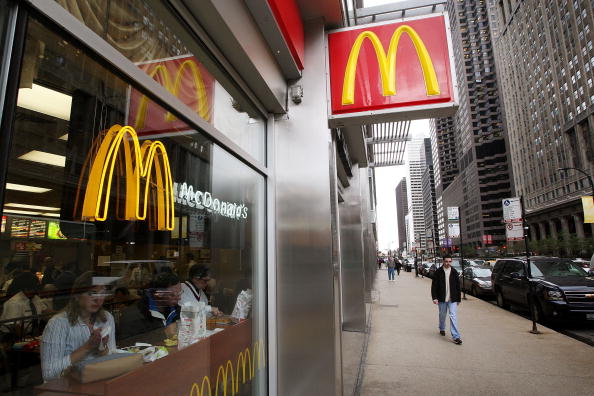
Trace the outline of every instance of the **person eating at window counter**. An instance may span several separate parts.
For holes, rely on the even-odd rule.
[[[156,344],[172,336],[177,334],[176,322],[179,318],[179,304],[182,291],[179,279],[175,274],[168,272],[161,272],[154,277],[150,283],[148,289],[144,291],[143,296],[137,303],[125,308],[122,312],[117,334],[119,342],[123,345],[133,345],[133,340]]]
[[[115,336],[115,326],[113,316],[103,308],[106,291],[105,285],[94,285],[92,272],[86,272],[74,281],[71,297],[65,309],[51,318],[43,333],[41,343],[41,366],[44,382],[61,377],[70,366],[77,362],[108,354],[116,351]]]
[[[216,316],[222,315],[219,309],[210,305],[208,297],[205,292],[206,289],[211,278],[208,268],[201,264],[195,264],[190,267],[188,281],[186,281],[181,285],[182,289],[182,293],[180,305],[184,305],[186,303],[190,303],[194,304],[198,302],[204,302],[206,305],[206,311]]]
[[[18,318],[27,317],[31,317],[31,319],[15,323],[6,324],[0,329],[4,333],[11,333],[19,338],[25,335],[39,335],[40,320],[38,316],[45,312],[47,308],[43,303],[37,294],[40,286],[38,279],[32,272],[26,271],[18,274],[8,288],[8,295],[10,299],[4,303],[2,314],[0,318],[1,321]]]

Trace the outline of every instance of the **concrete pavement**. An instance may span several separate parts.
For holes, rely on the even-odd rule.
[[[540,335],[530,335],[531,321],[471,296],[458,307],[459,326],[464,344],[458,347],[451,340],[448,323],[447,337],[439,336],[437,310],[430,297],[430,279],[415,278],[414,273],[402,272],[395,282],[388,282],[386,270],[379,270],[375,285],[378,295],[372,306],[367,353],[363,364],[360,382],[360,396],[402,395],[460,396],[467,395],[594,395],[594,348],[590,346],[539,325]]]

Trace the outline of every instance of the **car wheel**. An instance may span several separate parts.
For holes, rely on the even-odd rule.
[[[500,292],[502,291],[497,291],[496,296],[497,305],[501,308],[505,309],[509,309],[509,305],[506,303],[502,293]]]
[[[473,285],[471,289],[471,295],[476,296],[474,297],[478,297],[478,293],[475,285]]]

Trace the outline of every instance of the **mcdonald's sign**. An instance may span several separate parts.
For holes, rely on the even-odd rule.
[[[457,105],[457,97],[447,14],[441,13],[428,16],[404,19],[392,22],[342,29],[328,33],[327,42],[328,52],[330,108],[329,115],[331,127],[360,123],[381,122],[452,115]]]
[[[212,122],[213,112],[214,78],[194,56],[183,56],[140,64],[138,66],[185,104],[196,112],[199,116],[207,121]],[[188,126],[161,107],[151,102],[143,93],[131,88],[129,103],[128,124],[134,127],[138,135],[153,135],[187,130]]]
[[[141,146],[136,132],[131,126],[114,125],[107,132],[100,135],[94,142],[85,162],[79,179],[74,208],[74,216],[86,221],[105,221],[108,217],[113,185],[117,196],[114,212],[118,220],[148,220],[150,228],[156,230],[174,230],[174,201],[172,176],[166,149],[162,142],[145,140]],[[86,186],[83,180],[87,177]],[[122,180],[125,187],[121,188]]]

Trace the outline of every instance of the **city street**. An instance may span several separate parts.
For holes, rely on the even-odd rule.
[[[459,306],[459,326],[464,344],[460,346],[454,344],[449,335],[449,323],[446,337],[441,337],[438,332],[436,307],[432,304],[430,294],[431,279],[415,278],[414,273],[402,272],[395,282],[388,282],[386,270],[379,270],[375,285],[377,291],[370,313],[370,330],[366,354],[359,378],[359,394],[364,396],[395,395],[532,395],[590,395],[594,386],[594,350],[591,346],[539,325],[541,335],[530,334],[531,322],[523,317],[471,296]]]

